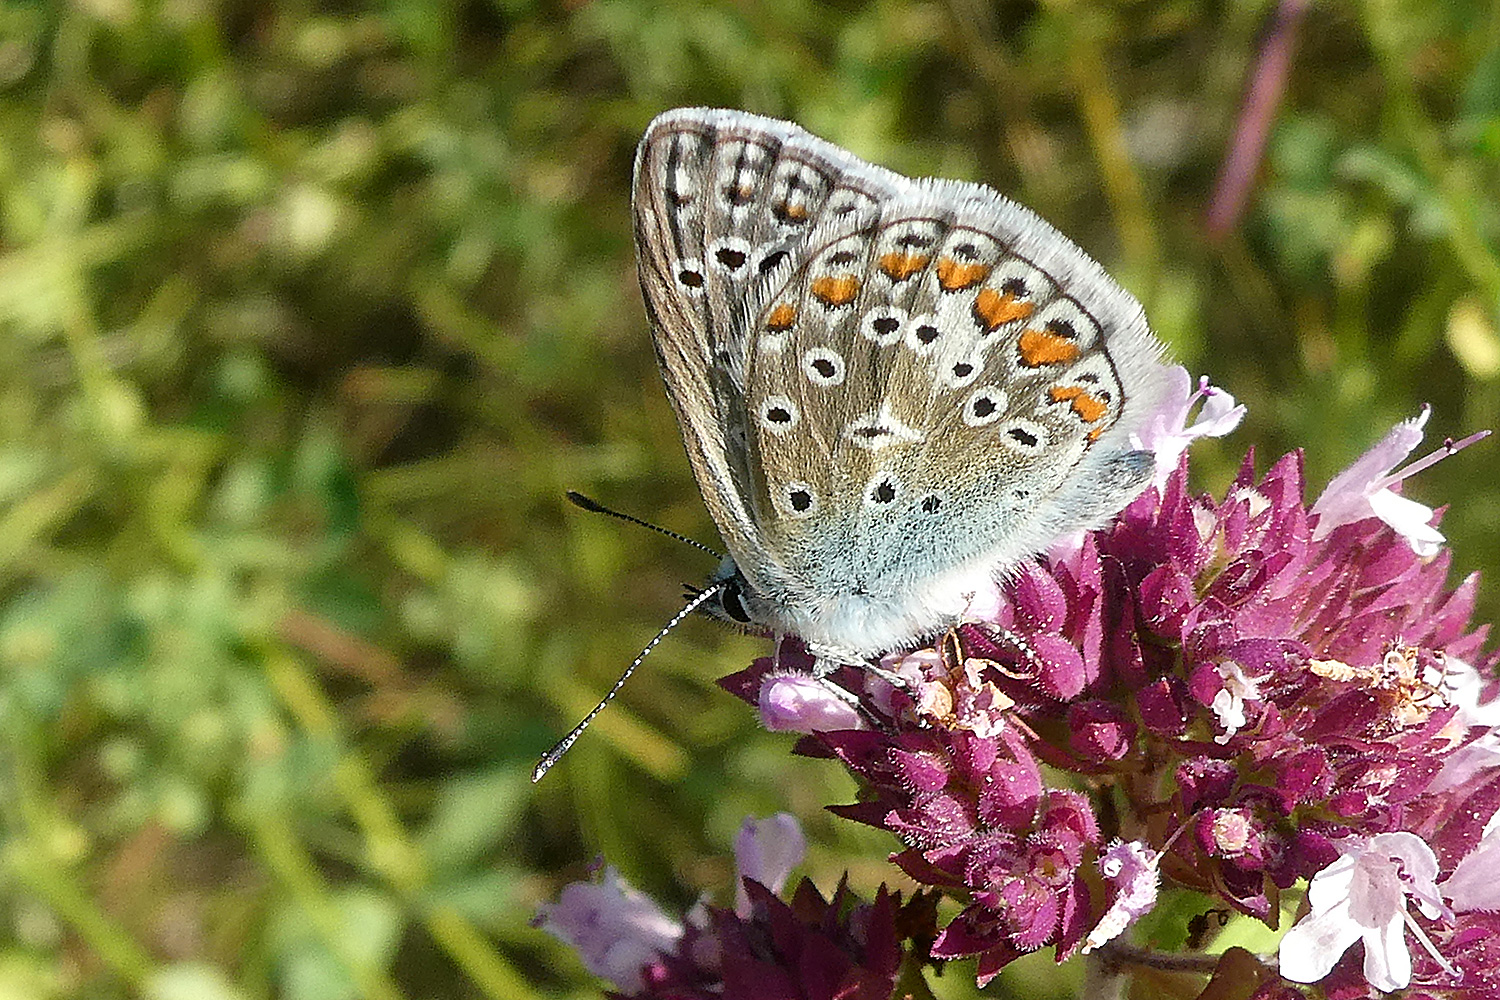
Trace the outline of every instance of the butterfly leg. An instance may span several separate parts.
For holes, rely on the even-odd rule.
[[[907,690],[910,685],[909,680],[901,675],[885,668],[875,661],[869,661],[860,665],[862,669],[885,681],[899,690]]]
[[[1015,651],[1019,660],[1024,661],[1030,673],[1018,673],[1007,669],[996,662],[994,667],[1007,677],[1018,680],[1030,679],[1040,674],[1043,664],[1035,651],[1025,637],[1006,628],[992,623],[974,623],[987,639],[1000,649],[1009,647]]]

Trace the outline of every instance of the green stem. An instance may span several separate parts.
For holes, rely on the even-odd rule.
[[[146,950],[104,912],[80,881],[71,862],[80,852],[69,845],[80,837],[40,794],[41,785],[28,749],[29,733],[11,732],[8,750],[11,756],[10,782],[5,797],[5,820],[14,832],[0,856],[2,867],[67,922],[95,955],[118,976],[138,988],[156,971],[156,963]]]
[[[361,758],[344,751],[335,712],[312,676],[296,658],[277,652],[267,652],[266,667],[270,682],[297,723],[312,737],[333,742],[339,749],[333,775],[337,791],[365,838],[367,855],[371,866],[414,912],[433,939],[489,999],[501,1000],[525,994],[529,989],[522,976],[503,960],[472,923],[451,907],[433,905],[423,897],[428,883],[427,863],[420,849],[407,834],[390,802]]]
[[[330,900],[329,890],[309,853],[304,850],[283,818],[277,815],[254,815],[244,817],[252,842],[267,867],[304,910],[323,944],[349,973],[361,995],[369,1000],[403,1000],[403,994],[380,969],[365,962],[349,948],[349,933],[339,912]]]

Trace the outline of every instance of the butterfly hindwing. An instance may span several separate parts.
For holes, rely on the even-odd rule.
[[[1093,263],[1032,214],[977,186],[919,181],[918,192],[885,202],[876,218],[851,232],[831,222],[812,235],[801,263],[778,285],[763,286],[755,303],[746,409],[750,417],[749,465],[758,492],[751,505],[759,530],[785,567],[787,579],[811,598],[849,592],[898,598],[966,565],[1010,565],[1067,531],[1092,526],[1119,508],[1143,484],[1148,467],[1125,440],[1161,395],[1157,348],[1137,305]],[[1140,359],[1121,369],[1117,353]],[[1056,242],[1072,253],[1045,252]]]

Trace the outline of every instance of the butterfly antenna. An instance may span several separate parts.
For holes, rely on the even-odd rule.
[[[645,658],[668,633],[708,600],[717,595],[727,586],[727,581],[710,587],[696,594],[655,636],[625,670],[601,701],[575,726],[573,730],[542,756],[532,772],[532,783],[538,782],[557,761],[564,755],[621,689],[629,678]]]
[[[569,490],[566,493],[567,499],[577,506],[587,511],[604,514],[649,529],[706,552],[721,560],[725,557],[721,553],[697,541],[679,533],[636,517],[607,507],[575,491]]]

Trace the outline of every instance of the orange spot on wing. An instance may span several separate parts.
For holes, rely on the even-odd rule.
[[[1095,423],[1109,411],[1106,403],[1077,386],[1056,386],[1050,390],[1049,395],[1053,402],[1071,401],[1071,409],[1086,423]]]
[[[978,293],[973,308],[975,317],[987,332],[991,332],[1003,324],[1011,321],[1028,317],[1035,310],[1032,303],[1019,301],[1009,292],[1002,293],[990,288],[984,288]]]
[[[1021,360],[1026,366],[1035,368],[1043,365],[1065,363],[1076,360],[1081,353],[1078,347],[1070,340],[1050,332],[1027,328],[1020,336],[1018,347]]]
[[[796,318],[796,308],[790,304],[783,303],[778,305],[771,310],[767,317],[766,326],[769,330],[779,333],[790,329]]]
[[[795,222],[800,222],[806,220],[809,215],[809,210],[805,205],[798,203],[788,202],[781,205],[781,214],[785,219]]]
[[[838,276],[824,276],[816,278],[811,282],[810,289],[812,295],[829,306],[843,306],[852,302],[858,293],[860,286],[859,280],[855,275],[846,274]]]
[[[937,265],[937,274],[941,288],[949,292],[967,289],[985,280],[992,269],[989,265],[974,263],[961,263],[951,258],[941,258]]]
[[[879,261],[879,268],[894,281],[903,281],[926,267],[930,261],[930,256],[912,253],[892,252],[882,256]]]
[[[1086,436],[1087,440],[1091,443],[1098,441],[1106,428],[1102,426],[1091,429]]]

